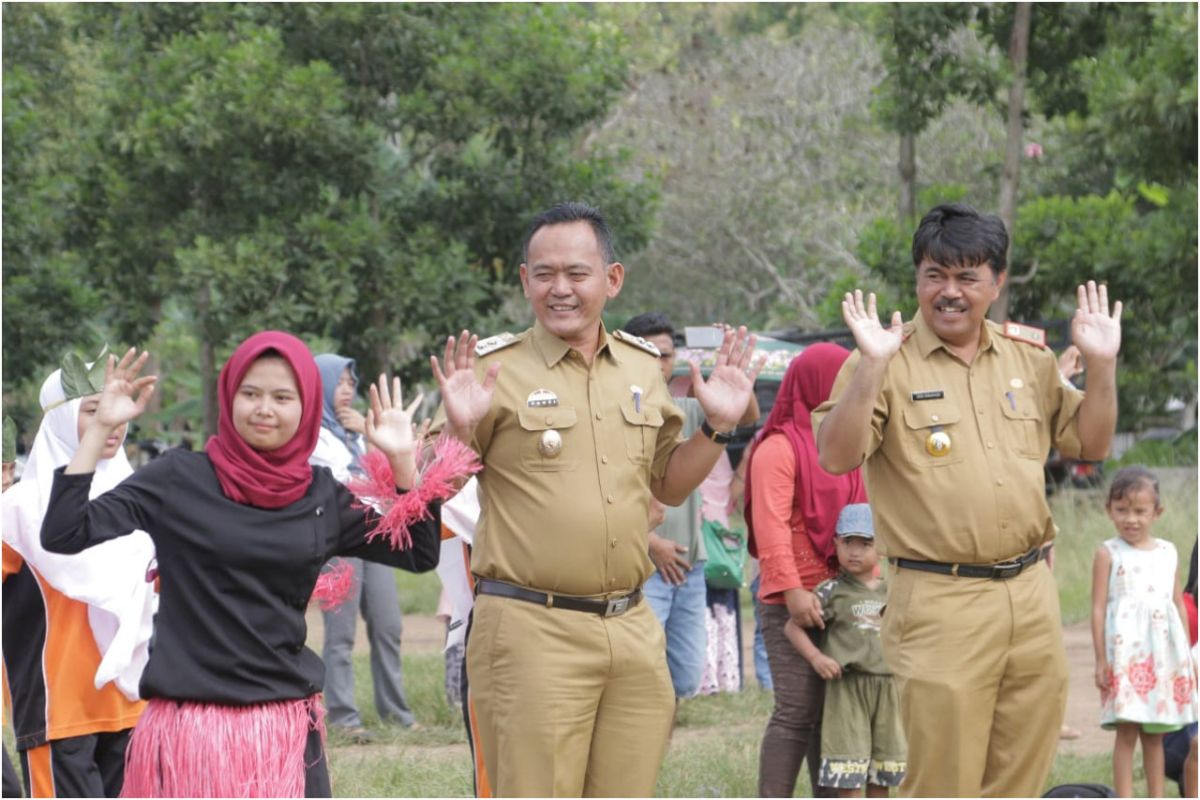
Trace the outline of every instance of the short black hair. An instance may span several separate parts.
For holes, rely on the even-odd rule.
[[[666,334],[674,338],[675,332],[673,325],[665,313],[659,312],[646,312],[638,315],[630,319],[622,328],[627,333],[644,338],[661,334]]]
[[[537,215],[528,228],[522,243],[522,263],[527,263],[529,243],[537,231],[546,226],[582,221],[589,223],[594,231],[601,253],[607,265],[617,261],[613,237],[601,210],[584,202],[566,202],[557,204]]]
[[[1156,507],[1161,506],[1159,483],[1156,475],[1144,466],[1134,465],[1121,468],[1114,476],[1110,486],[1106,507],[1118,500],[1124,499],[1136,492],[1150,490],[1154,493]]]
[[[914,267],[918,268],[927,259],[945,267],[989,265],[996,274],[1006,271],[1009,236],[1003,222],[998,216],[982,214],[966,204],[941,204],[931,210],[922,219],[912,239],[912,255]]]

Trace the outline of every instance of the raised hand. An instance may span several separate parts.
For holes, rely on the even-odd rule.
[[[865,304],[862,291],[857,289],[852,293],[846,293],[842,302],[843,319],[854,336],[856,345],[863,357],[888,360],[899,350],[903,342],[902,319],[899,311],[894,312],[890,326],[886,328],[882,326],[877,313],[875,293],[868,294]]]
[[[448,424],[453,434],[463,441],[468,441],[479,423],[488,414],[501,364],[491,364],[481,383],[475,373],[475,348],[479,338],[464,329],[457,339],[453,336],[448,337],[444,353],[444,373],[436,356],[431,356],[431,367],[440,389]]]
[[[707,380],[703,379],[697,364],[693,361],[690,366],[694,396],[704,411],[710,426],[720,432],[727,432],[735,428],[745,411],[752,395],[754,383],[766,360],[760,359],[751,365],[757,339],[756,335],[748,334],[744,326],[734,329],[725,325],[725,336],[716,358],[715,365]]]
[[[106,361],[104,386],[99,399],[93,423],[103,430],[110,431],[134,419],[143,413],[154,390],[157,376],[138,376],[149,356],[145,350],[140,356],[136,356],[136,348],[130,348],[117,363],[115,355],[110,355]]]
[[[370,386],[369,393],[370,408],[365,421],[367,442],[393,460],[413,455],[417,445],[418,435],[413,423],[413,415],[424,397],[420,393],[407,407],[403,407],[400,377],[393,377],[390,392],[386,375],[381,374],[377,383]]]
[[[1115,360],[1120,348],[1121,336],[1120,318],[1123,304],[1117,300],[1110,316],[1107,287],[1102,284],[1098,286],[1093,280],[1084,285],[1080,285],[1077,290],[1077,307],[1071,323],[1071,333],[1073,342],[1088,362]]]

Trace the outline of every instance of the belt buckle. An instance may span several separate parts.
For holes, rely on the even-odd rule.
[[[1005,580],[1017,576],[1023,569],[1025,565],[1020,560],[993,565],[993,579],[998,580]]]
[[[620,598],[609,600],[603,616],[607,618],[621,615],[627,611],[630,604],[630,598],[628,595]]]

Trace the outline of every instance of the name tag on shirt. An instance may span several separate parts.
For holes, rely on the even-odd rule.
[[[936,400],[944,398],[944,390],[928,390],[930,391],[912,392],[911,397],[912,401]]]

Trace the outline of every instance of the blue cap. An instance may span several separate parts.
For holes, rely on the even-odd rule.
[[[873,539],[875,535],[872,514],[870,505],[866,503],[847,504],[841,511],[836,524],[835,532],[838,537],[856,536]]]

